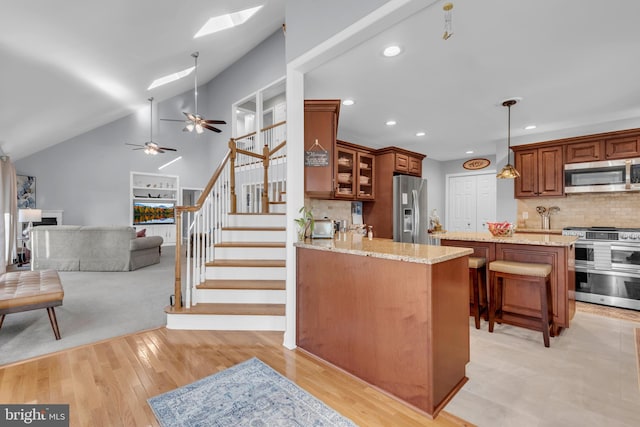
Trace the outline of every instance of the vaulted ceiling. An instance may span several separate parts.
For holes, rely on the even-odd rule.
[[[354,98],[354,106],[342,106],[338,136],[350,141],[375,147],[397,145],[427,154],[431,159],[446,160],[496,153],[496,144],[506,144],[507,112],[500,102],[510,97],[523,98],[512,110],[512,137],[515,144],[640,126],[640,24],[640,2],[627,1],[541,0],[531,1],[489,0],[455,0],[452,15],[453,37],[443,41],[445,1],[423,1],[428,7],[305,75],[306,98]],[[199,82],[207,82],[283,25],[287,0],[267,0],[264,7],[245,25],[196,40],[192,37],[210,16],[256,6],[261,0],[135,0],[111,0],[102,2],[33,0],[8,2],[0,11],[0,149],[17,159],[144,108],[150,95],[160,101],[194,88],[192,77],[149,91],[145,90],[153,79],[192,66],[191,52],[200,51]],[[395,42],[404,50],[396,58],[385,58],[380,51]],[[385,126],[386,120],[396,120],[395,127]],[[522,129],[533,123],[537,129]]]

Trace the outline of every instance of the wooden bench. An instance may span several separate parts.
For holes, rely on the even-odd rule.
[[[7,314],[46,308],[56,340],[60,340],[60,334],[55,313],[54,307],[62,305],[64,293],[57,270],[45,270],[43,271],[22,271],[8,272],[0,275],[0,329]]]

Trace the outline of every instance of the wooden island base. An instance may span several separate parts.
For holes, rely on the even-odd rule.
[[[465,255],[432,264],[297,247],[297,346],[407,403],[434,418],[467,380],[464,369],[469,360],[469,322],[468,256]]]

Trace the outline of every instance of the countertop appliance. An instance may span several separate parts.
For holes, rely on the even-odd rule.
[[[333,238],[335,229],[334,221],[327,219],[316,219],[314,222],[314,229],[312,233],[311,237],[315,239],[318,238],[326,238],[330,239]]]
[[[640,310],[640,228],[590,227],[568,227],[563,229],[563,235],[578,236],[575,247],[576,283],[576,300],[636,310]]]
[[[626,159],[580,163],[565,164],[564,169],[565,193],[610,192],[640,191],[640,158]]]
[[[393,177],[393,240],[399,242],[427,244],[429,241],[428,230],[427,187],[427,183],[426,179],[404,175],[397,175]]]

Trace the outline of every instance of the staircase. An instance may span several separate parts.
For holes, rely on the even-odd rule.
[[[228,214],[228,223],[222,227],[219,242],[214,244],[213,260],[205,262],[203,282],[195,286],[190,307],[166,307],[168,329],[230,330],[260,330],[285,331],[285,309],[286,293],[285,289],[286,271],[285,265],[286,217],[283,213],[254,214],[250,213]]]

